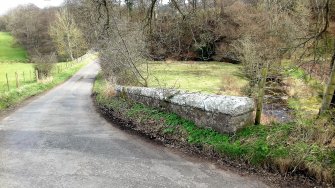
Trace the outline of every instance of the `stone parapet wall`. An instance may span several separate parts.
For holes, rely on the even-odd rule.
[[[233,133],[245,126],[253,123],[253,118],[254,104],[253,100],[247,97],[228,96],[193,93],[189,93],[178,90],[170,89],[136,87],[135,87],[116,86],[116,95],[120,97],[124,97],[144,104],[151,107],[159,108],[163,110],[175,113],[186,119],[193,121],[197,126],[211,128],[222,133]]]

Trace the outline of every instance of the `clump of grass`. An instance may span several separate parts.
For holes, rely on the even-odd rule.
[[[240,86],[236,84],[237,82],[238,84],[239,80],[238,78],[231,75],[223,75],[221,81],[220,92],[218,94],[235,95],[241,95],[241,90]]]
[[[163,112],[157,109],[150,108],[141,104],[127,101],[121,98],[113,97],[108,97],[102,93],[104,87],[104,82],[101,76],[97,78],[94,89],[97,103],[101,106],[112,109],[125,119],[130,120],[149,130],[149,133],[167,138],[173,139],[180,143],[184,143],[201,148],[207,153],[214,153],[238,162],[243,162],[261,168],[276,170],[284,174],[288,173],[292,174],[301,172],[313,177],[319,181],[334,182],[335,174],[335,164],[334,141],[335,130],[334,125],[329,121],[329,117],[324,117],[317,120],[300,121],[289,123],[274,123],[270,125],[249,126],[237,132],[233,135],[219,133],[211,129],[199,128],[192,122],[184,119],[172,113]]]

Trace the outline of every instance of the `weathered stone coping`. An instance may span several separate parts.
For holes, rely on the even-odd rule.
[[[116,92],[118,96],[125,95],[132,100],[154,107],[163,108],[163,110],[167,110],[175,113],[187,119],[194,121],[199,127],[210,127],[220,132],[234,132],[246,125],[251,124],[253,120],[254,102],[251,98],[246,97],[230,96],[216,95],[210,94],[190,93],[172,89],[152,88],[136,87],[116,86]]]

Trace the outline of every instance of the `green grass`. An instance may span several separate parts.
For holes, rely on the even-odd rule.
[[[2,93],[8,90],[7,86],[7,82],[6,75],[6,73],[8,78],[9,84],[9,88],[11,89],[15,89],[16,87],[16,74],[14,73],[17,73],[19,82],[20,85],[24,85],[32,83],[35,79],[34,75],[34,71],[33,64],[27,63],[0,63],[0,93]]]
[[[88,63],[97,57],[94,55],[89,55],[79,62],[58,63],[54,69],[52,73],[51,79],[48,79],[37,82],[32,80],[30,83],[26,83],[25,85],[21,85],[21,87],[17,89],[12,87],[10,91],[0,92],[0,110],[3,110],[9,107],[17,104],[30,97],[52,88],[57,85],[65,81],[69,78],[81,68]],[[57,67],[61,68],[58,73]],[[15,70],[14,68],[10,70]],[[10,64],[11,66],[14,64]]]
[[[8,78],[9,84],[9,90],[16,89],[16,74],[14,73],[17,73],[19,82],[20,87],[21,86],[29,84],[36,82],[36,80],[34,70],[34,64],[32,63],[0,63],[0,93],[3,93],[8,91],[8,89],[6,75],[6,73]],[[70,67],[71,63],[72,62],[59,62],[54,67],[52,73],[55,74],[64,70]],[[89,59],[95,56],[93,54],[92,57],[87,58]]]
[[[237,95],[241,95],[241,90],[248,82],[244,79],[240,77],[239,65],[217,62],[188,62],[190,63],[182,62],[175,62],[171,63],[161,62],[153,62],[149,64],[150,77],[149,78],[149,87],[161,87],[174,88],[196,92],[201,92],[217,94]]]
[[[33,82],[34,78],[33,77],[33,64],[23,63],[27,61],[27,54],[26,50],[19,45],[15,43],[15,41],[11,34],[7,32],[0,32],[0,94],[8,90],[6,75],[7,74],[10,89],[16,88],[16,72],[20,82],[18,83],[21,85],[29,84]]]
[[[288,87],[288,93],[290,97],[288,101],[288,105],[296,114],[302,118],[307,118],[312,117],[317,115],[319,110],[321,106],[324,86],[321,81],[318,80],[307,74],[306,71],[301,68],[297,67],[290,61],[285,61],[284,64],[286,68],[286,72],[285,73],[288,78],[286,83]]]
[[[7,61],[14,62],[23,62],[27,60],[27,54],[26,50],[16,43],[14,39],[10,33],[6,32],[0,32],[0,63],[3,62],[9,62]]]
[[[205,151],[214,151],[224,158],[230,158],[238,163],[243,162],[249,164],[258,168],[275,169],[284,174],[302,171],[315,178],[319,181],[334,182],[335,174],[335,140],[333,136],[335,133],[335,128],[326,117],[311,121],[298,121],[293,123],[251,126],[245,128],[232,135],[219,133],[211,129],[198,128],[193,122],[184,119],[175,114],[165,112],[136,103],[108,95],[106,83],[101,76],[98,76],[94,86],[94,90],[98,105],[112,110],[124,119],[134,121],[139,131],[141,126],[146,127],[151,130],[157,130],[152,134],[159,135],[168,139],[176,139],[181,143],[185,141],[191,145],[197,146]]]

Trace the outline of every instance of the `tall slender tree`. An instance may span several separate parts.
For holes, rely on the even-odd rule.
[[[56,19],[54,23],[50,26],[49,32],[51,36],[57,47],[58,54],[63,56],[65,55],[72,60],[74,60],[74,57],[80,55],[80,52],[81,53],[86,50],[87,46],[84,38],[82,33],[78,28],[74,20],[69,12],[66,8],[61,8],[56,14]]]

